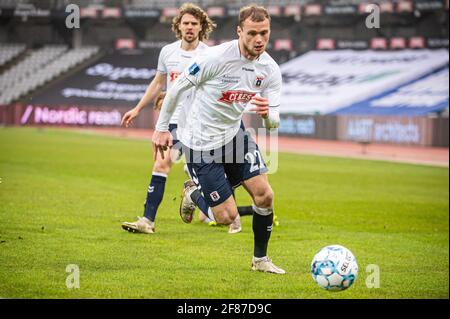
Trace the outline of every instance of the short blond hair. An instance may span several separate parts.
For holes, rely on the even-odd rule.
[[[263,7],[256,4],[250,4],[250,5],[243,7],[240,9],[239,18],[239,26],[242,28],[244,21],[250,17],[251,21],[257,22],[261,22],[267,19],[271,22],[271,18],[266,8]]]
[[[213,31],[216,25],[209,17],[205,11],[196,5],[191,3],[185,3],[179,8],[179,12],[177,16],[173,18],[172,26],[172,30],[175,34],[178,39],[182,38],[181,32],[179,28],[181,21],[182,17],[186,14],[190,14],[199,20],[202,29],[199,34],[199,40],[202,41],[209,39],[209,34]]]

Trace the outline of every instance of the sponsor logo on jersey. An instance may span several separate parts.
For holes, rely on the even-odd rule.
[[[176,80],[181,73],[179,72],[175,72],[173,71],[169,73],[170,78],[170,82],[172,82]]]
[[[213,201],[216,202],[220,199],[220,196],[218,192],[216,191],[215,191],[211,193],[210,196]]]
[[[246,103],[250,101],[256,94],[256,93],[249,92],[238,90],[229,90],[231,91],[222,92],[222,97],[218,101],[230,104],[236,102],[241,102]]]
[[[238,83],[241,77],[242,76],[233,76],[225,75],[221,78],[221,82],[226,83]]]
[[[242,70],[250,72],[254,72],[256,70],[248,68],[244,67],[242,67]]]
[[[255,85],[258,87],[260,87],[262,83],[262,82],[264,79],[264,77],[256,77],[256,80]]]
[[[194,75],[198,73],[200,70],[200,68],[197,63],[195,63],[189,67],[189,73],[190,75]]]

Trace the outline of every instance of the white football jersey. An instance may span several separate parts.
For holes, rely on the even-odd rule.
[[[208,47],[204,42],[200,42],[196,49],[191,51],[186,51],[181,48],[181,40],[179,40],[167,45],[162,48],[159,55],[157,71],[167,76],[167,90],[170,89],[176,79],[190,63],[194,57],[196,57],[198,53]],[[185,106],[190,106],[189,100],[194,90],[190,90],[183,93],[179,100],[177,107],[170,120],[170,124],[178,124],[180,110]]]
[[[277,63],[265,52],[252,62],[240,54],[238,39],[207,49],[198,55],[180,77],[180,80],[187,80],[196,87],[195,97],[192,101],[193,105],[188,112],[184,115],[186,123],[182,130],[178,130],[179,137],[183,144],[194,150],[200,151],[217,149],[231,141],[238,131],[243,113],[253,96],[258,95],[268,98],[270,107],[276,107],[280,105],[282,79],[280,69]]]

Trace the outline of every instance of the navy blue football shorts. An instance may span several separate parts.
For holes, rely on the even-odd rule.
[[[233,189],[237,187],[244,181],[268,171],[260,152],[258,146],[249,133],[245,131],[243,124],[241,122],[241,128],[231,142],[219,149],[208,151],[195,151],[184,146],[184,151],[188,168],[193,181],[201,192],[206,201],[211,208],[222,203],[233,195]]]

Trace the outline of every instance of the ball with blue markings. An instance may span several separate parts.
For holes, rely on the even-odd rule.
[[[355,257],[350,250],[340,245],[331,245],[323,248],[314,256],[311,265],[311,273],[314,280],[320,287],[332,291],[339,291],[347,289],[356,281],[358,273],[358,266]]]

